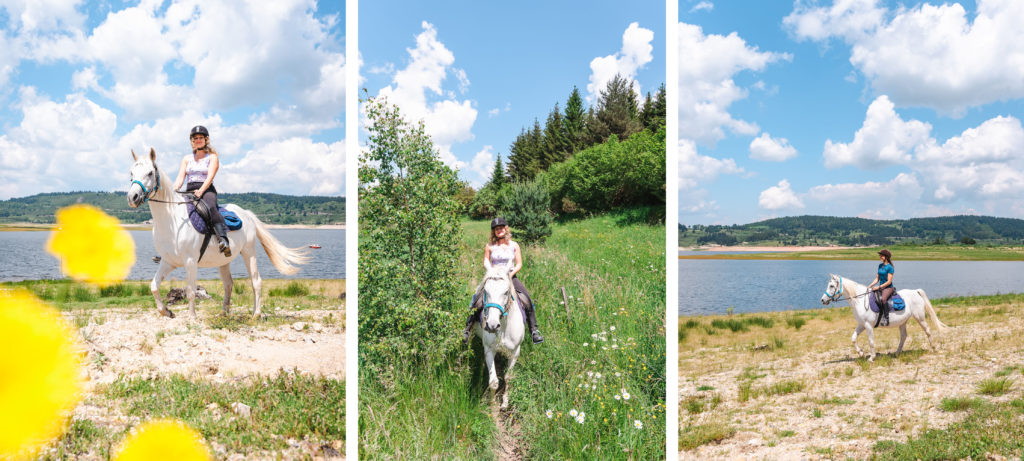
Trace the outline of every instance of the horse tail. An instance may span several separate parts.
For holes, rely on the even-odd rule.
[[[917,289],[918,294],[923,298],[926,310],[926,311],[932,318],[935,322],[937,326],[937,330],[941,332],[942,331],[949,327],[941,322],[937,316],[936,312],[933,307],[928,297],[922,289]]]
[[[241,209],[248,221],[256,230],[257,236],[265,251],[270,261],[279,272],[286,275],[295,275],[300,269],[295,265],[305,264],[309,262],[310,258],[308,254],[308,249],[303,247],[289,248],[284,245],[271,234],[264,224],[250,211]]]

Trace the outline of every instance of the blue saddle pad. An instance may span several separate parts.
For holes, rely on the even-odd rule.
[[[202,234],[206,234],[208,230],[205,222],[195,207],[194,203],[186,203],[188,218],[196,231]],[[230,211],[223,207],[218,207],[221,214],[222,215],[229,230],[239,230],[242,226],[242,221],[235,213]]]
[[[893,311],[902,311],[905,307],[905,302],[901,296],[898,293],[894,293],[892,297],[889,301],[890,306]],[[878,306],[874,296],[872,293],[869,297],[869,305],[872,312],[879,312]]]

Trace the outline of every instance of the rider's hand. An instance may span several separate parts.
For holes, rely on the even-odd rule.
[[[197,198],[201,198],[202,194],[200,191],[201,190],[198,190],[194,191],[194,196]]]

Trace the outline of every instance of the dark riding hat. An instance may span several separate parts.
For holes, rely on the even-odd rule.
[[[190,136],[190,137],[196,135],[196,134],[200,134],[204,136],[209,137],[209,133],[206,127],[199,125],[197,125],[191,129]]]
[[[883,249],[879,251],[878,254],[883,256],[886,257],[887,260],[891,260],[892,255],[891,254],[888,249]]]
[[[491,224],[491,228],[493,229],[497,227],[504,226],[508,226],[508,225],[505,219],[501,217],[497,217],[492,220]]]

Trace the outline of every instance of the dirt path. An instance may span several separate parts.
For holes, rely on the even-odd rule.
[[[679,459],[868,459],[877,440],[904,442],[928,429],[943,428],[963,418],[963,413],[942,411],[938,406],[944,397],[978,397],[978,384],[1003,370],[1024,364],[1024,306],[1010,306],[967,308],[952,322],[939,313],[945,322],[958,325],[936,336],[937,353],[928,349],[924,333],[916,324],[908,329],[911,336],[900,359],[881,354],[873,364],[853,357],[848,338],[854,326],[850,318],[832,320],[822,328],[809,328],[799,332],[777,326],[763,338],[780,337],[783,351],[759,350],[761,339],[736,341],[731,345],[684,349],[680,347],[680,425],[694,427],[728,428],[736,432],[719,442],[710,442],[679,453]],[[875,336],[877,350],[883,354],[894,352],[899,335],[887,329]],[[1008,377],[1017,382],[1007,394],[985,398],[994,401],[1008,401],[1021,396],[1021,369],[1016,367]],[[861,348],[866,348],[866,338],[860,338]]]
[[[157,315],[152,309],[120,309],[94,309],[65,314],[69,319],[79,325],[81,342],[86,348],[86,399],[74,412],[74,420],[85,420],[116,433],[139,422],[139,417],[120,413],[119,406],[102,397],[103,387],[123,376],[142,379],[179,374],[191,380],[203,380],[218,383],[240,382],[250,377],[276,375],[281,372],[320,376],[337,380],[345,379],[345,352],[344,309],[300,310],[274,313],[271,320],[251,321],[244,309],[225,320],[210,309],[200,310],[199,320],[190,320],[179,307],[179,317],[171,319]],[[340,453],[344,453],[344,440],[325,445],[321,442],[289,439],[287,449],[271,453],[230,453],[213,441],[209,442],[218,458],[231,460],[252,459],[341,459]],[[232,416],[230,409],[212,409],[213,414],[219,412]],[[101,459],[87,455],[79,459]],[[227,324],[217,329],[218,321]]]
[[[522,434],[521,429],[509,411],[501,411],[500,406],[497,402],[492,402],[490,406],[492,418],[494,419],[497,428],[495,454],[498,461],[520,461],[524,459],[522,450],[519,444]]]

